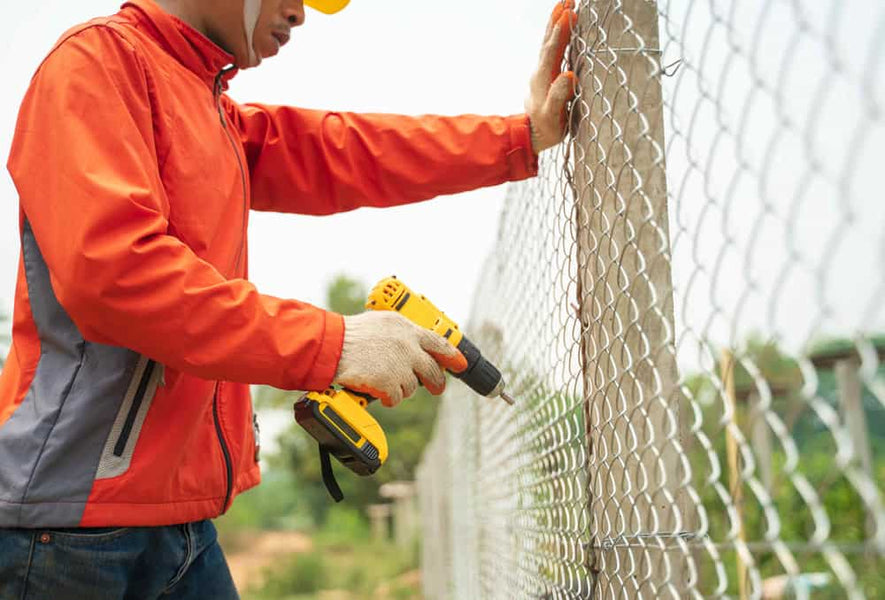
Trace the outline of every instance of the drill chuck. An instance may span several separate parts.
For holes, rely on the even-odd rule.
[[[504,392],[505,383],[502,374],[491,362],[484,358],[478,348],[467,337],[462,337],[457,346],[458,350],[465,356],[468,364],[467,368],[460,373],[455,373],[454,376],[461,380],[478,394],[487,397],[504,397],[510,404],[514,403]]]

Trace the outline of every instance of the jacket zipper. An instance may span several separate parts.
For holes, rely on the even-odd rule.
[[[220,421],[219,413],[218,400],[220,384],[216,381],[213,397],[213,416],[216,432],[222,451],[225,463],[226,477],[226,487],[225,496],[222,508],[222,513],[226,511],[232,495],[233,475],[233,469],[231,457],[223,432]]]
[[[222,127],[224,131],[236,158],[241,175],[243,202],[243,212],[241,222],[242,241],[238,250],[232,273],[233,277],[238,273],[246,237],[245,225],[248,208],[248,196],[246,182],[246,171],[242,162],[236,143],[231,134],[220,102],[222,87],[222,80],[224,69],[217,74],[213,91],[216,107]]]
[[[245,226],[248,207],[248,197],[246,183],[246,171],[243,165],[236,143],[231,134],[221,104],[222,80],[224,69],[216,75],[213,92],[215,104],[221,125],[233,151],[241,174],[243,201],[243,211],[240,228],[242,235],[241,243],[238,249],[231,276],[236,276],[239,271],[246,235]],[[226,511],[231,499],[233,484],[233,467],[230,452],[224,437],[219,415],[219,393],[220,383],[216,382],[213,398],[213,417],[217,436],[224,456],[226,475],[226,489],[222,512]]]
[[[149,360],[145,366],[134,397],[126,418],[121,432],[114,447],[113,454],[118,457],[123,456],[140,408],[145,397],[148,385],[156,365],[155,361]]]

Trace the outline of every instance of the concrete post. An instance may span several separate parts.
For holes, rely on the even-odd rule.
[[[850,433],[854,448],[854,454],[865,474],[875,480],[873,468],[873,463],[865,412],[862,401],[862,386],[858,371],[860,367],[858,360],[838,360],[835,365],[835,373],[838,385],[840,403],[844,419]]]
[[[872,481],[876,481],[865,410],[863,404],[863,389],[859,374],[860,364],[856,358],[837,360],[835,364],[835,373],[838,385],[839,399],[844,419],[853,445],[854,455],[863,471]],[[872,516],[868,514],[866,528],[869,539],[874,539],[876,534],[876,526]]]
[[[417,522],[418,518],[418,513],[416,501],[416,490],[414,482],[398,481],[382,485],[379,489],[379,494],[383,497],[393,501],[393,522],[394,540],[399,547],[406,550],[411,549],[418,532]]]
[[[389,525],[391,513],[391,504],[374,504],[367,507],[367,511],[370,521],[372,540],[376,542],[388,541],[390,538],[390,527]]]
[[[684,491],[688,476],[677,447],[685,426],[680,414],[683,397],[677,383],[664,144],[664,127],[657,9],[649,0],[594,0],[579,14],[578,40],[571,49],[581,88],[576,105],[576,139],[572,147],[576,193],[579,266],[578,292],[583,329],[582,344],[590,468],[590,530],[594,570],[597,574],[594,598],[685,598],[692,550],[688,546],[695,519]]]
[[[761,402],[758,394],[750,391],[748,405],[753,409],[753,418],[750,424],[752,446],[757,462],[757,472],[764,487],[769,493],[773,490],[774,478],[772,461],[773,453],[772,435],[762,410],[760,408]]]

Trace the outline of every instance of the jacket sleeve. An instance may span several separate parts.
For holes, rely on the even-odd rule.
[[[171,367],[207,379],[269,384],[286,389],[317,390],[327,388],[335,373],[343,339],[343,318],[307,304],[261,295],[251,283],[241,279],[227,279],[169,232],[169,204],[159,175],[149,77],[136,51],[114,31],[98,25],[74,35],[57,47],[36,74],[21,109],[8,167],[19,193],[23,215],[30,225],[49,272],[51,285],[59,302],[86,340],[130,348]]]
[[[466,115],[452,117],[341,113],[277,106],[237,105],[228,99],[228,112],[237,123],[249,162],[252,188],[252,209],[318,215],[348,211],[362,206],[383,207],[405,204],[535,176],[538,170],[537,157],[532,150],[528,118],[524,115],[493,117]]]

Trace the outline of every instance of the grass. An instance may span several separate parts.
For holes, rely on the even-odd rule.
[[[243,594],[243,600],[382,600],[420,599],[420,577],[416,576],[416,561],[389,543],[360,543],[346,547],[336,542],[331,544],[321,539],[316,540],[314,550],[308,553],[298,554],[286,558],[269,572],[264,584],[260,589],[248,590]]]
[[[261,588],[244,591],[242,600],[390,600],[421,599],[417,546],[406,551],[389,542],[371,541],[365,521],[352,508],[337,506],[331,510],[325,526],[313,538],[313,551],[281,557],[279,564],[270,569]]]

